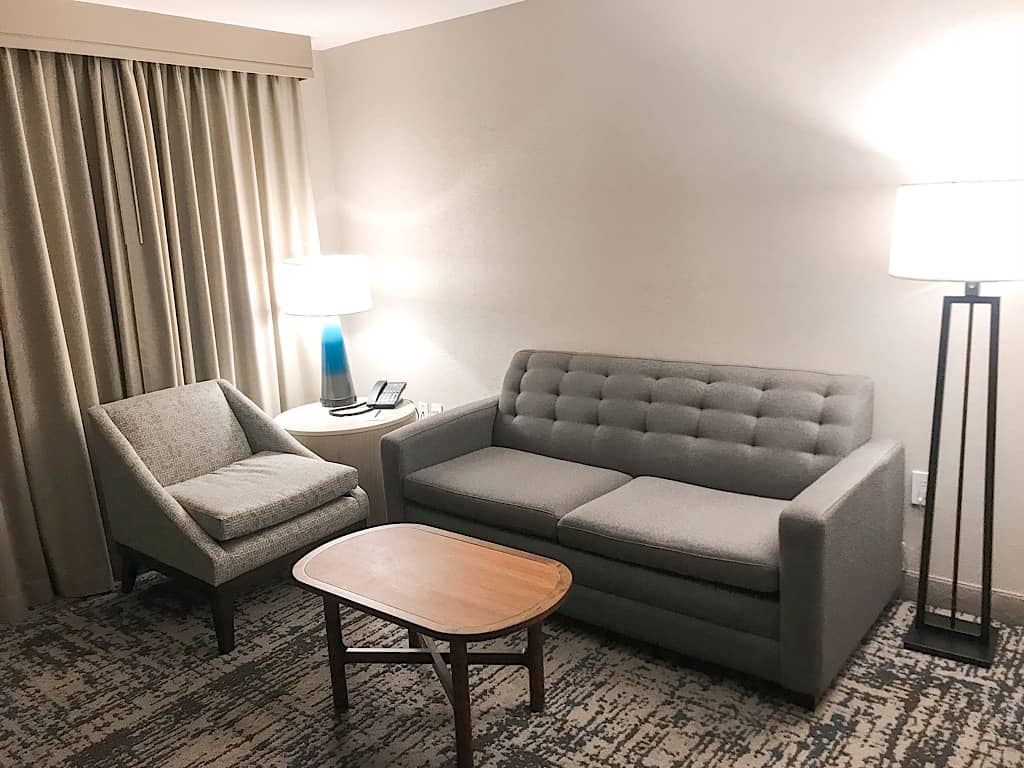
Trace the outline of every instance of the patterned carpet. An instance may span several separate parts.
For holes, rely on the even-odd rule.
[[[353,707],[341,722],[332,719],[325,646],[318,599],[287,585],[274,586],[250,594],[240,607],[237,652],[218,658],[204,603],[151,574],[133,595],[111,594],[40,609],[18,627],[0,629],[0,766],[330,766],[420,768],[452,765],[453,735],[449,706],[429,667],[363,666],[349,674]],[[912,615],[909,604],[892,608],[813,715],[785,702],[773,688],[715,669],[694,669],[682,660],[560,618],[549,623],[547,650],[548,710],[539,716],[528,712],[524,669],[475,668],[472,673],[477,764],[504,768],[666,766],[1024,766],[1024,628],[1004,630],[997,665],[986,671],[903,651],[899,640]],[[403,630],[349,611],[343,628],[351,645],[402,644]]]

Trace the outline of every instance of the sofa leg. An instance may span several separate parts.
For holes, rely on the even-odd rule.
[[[121,593],[128,594],[134,590],[137,576],[139,572],[139,562],[137,557],[131,549],[122,545],[119,549],[121,560]]]
[[[222,587],[216,587],[212,590],[210,599],[214,626],[218,645],[219,653],[223,655],[232,652],[235,646],[234,631],[234,597],[232,593]]]
[[[812,712],[815,710],[819,701],[819,697],[812,694],[808,694],[791,691],[787,692],[787,698],[795,705]]]

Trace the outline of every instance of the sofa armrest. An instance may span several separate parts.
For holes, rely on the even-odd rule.
[[[902,576],[902,536],[905,486],[903,445],[891,440],[872,440],[856,449],[796,497],[783,512],[780,521],[780,653],[781,681],[787,688],[817,698],[827,687],[899,588]]]
[[[381,454],[387,516],[388,522],[401,522],[405,520],[403,482],[406,476],[418,470],[491,445],[498,398],[493,396],[488,398],[457,407],[437,416],[414,423],[388,433],[381,439]]]
[[[310,458],[320,458],[285,430],[257,405],[227,381],[220,379],[217,382],[242,429],[253,453],[264,451],[271,451],[294,454]]]
[[[100,499],[112,537],[115,541],[209,583],[214,583],[213,560],[224,552],[198,525],[173,497],[164,490],[102,407],[94,405],[88,412],[91,424],[89,435],[90,450],[98,481]]]

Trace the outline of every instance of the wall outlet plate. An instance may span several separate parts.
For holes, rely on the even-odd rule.
[[[443,404],[439,403],[430,403],[429,410],[430,415],[437,415],[443,413],[444,408]]]
[[[926,502],[927,487],[928,481],[928,472],[916,470],[911,472],[911,504],[915,506],[924,506]]]

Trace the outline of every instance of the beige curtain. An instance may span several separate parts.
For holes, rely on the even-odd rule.
[[[84,436],[83,410],[94,404],[202,379],[225,377],[272,413],[290,399],[282,348],[274,318],[272,262],[318,250],[302,137],[297,81],[286,78],[0,48],[0,618],[13,616],[54,594],[83,595],[111,588],[111,569]]]

